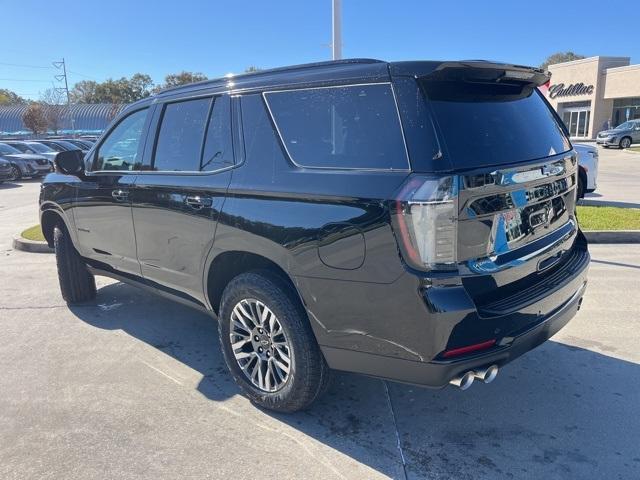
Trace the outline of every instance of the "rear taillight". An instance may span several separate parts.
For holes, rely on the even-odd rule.
[[[394,226],[400,241],[400,245],[405,261],[414,268],[433,270],[450,270],[456,265],[457,233],[456,199],[457,195],[457,177],[439,177],[411,176],[397,195],[393,214]]]

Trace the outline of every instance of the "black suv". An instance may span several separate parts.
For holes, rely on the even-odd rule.
[[[217,314],[220,344],[228,366],[241,389],[258,405],[281,411],[293,411],[311,404],[325,389],[331,368],[432,387],[453,384],[465,389],[476,379],[489,383],[503,365],[551,337],[575,315],[585,291],[589,254],[575,217],[577,161],[562,123],[537,89],[549,77],[539,69],[480,61],[390,63],[373,60],[346,60],[265,71],[170,89],[127,107],[83,159],[78,152],[63,152],[56,158],[57,172],[46,177],[40,197],[41,224],[49,244],[55,246],[62,295],[69,304],[95,298],[94,274],[112,276]]]

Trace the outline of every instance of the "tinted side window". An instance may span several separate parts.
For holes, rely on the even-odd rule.
[[[265,97],[286,148],[294,162],[302,166],[332,168],[354,168],[405,169],[409,168],[396,105],[390,84],[320,88],[266,93]]]
[[[165,104],[155,150],[153,169],[164,171],[199,171],[202,145],[208,112],[211,102],[211,98],[205,98]]]
[[[99,148],[96,154],[93,170],[139,170],[141,161],[138,157],[138,150],[142,136],[147,113],[147,109],[143,109],[135,112],[124,118],[108,135]]]
[[[230,99],[227,95],[215,98],[208,125],[201,166],[201,171],[211,171],[233,165],[234,161],[233,152],[233,146],[231,126],[231,116]]]

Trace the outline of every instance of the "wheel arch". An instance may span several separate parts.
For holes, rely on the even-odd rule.
[[[220,252],[211,262],[205,275],[205,294],[210,307],[218,315],[222,293],[231,280],[242,273],[259,270],[268,272],[278,278],[289,288],[304,309],[304,302],[294,281],[284,268],[273,260],[256,253],[238,250]]]
[[[41,228],[46,241],[49,246],[53,248],[53,231],[55,226],[61,224],[66,228],[68,232],[73,232],[66,219],[66,215],[50,204],[49,205],[41,207],[40,222]],[[71,234],[72,241],[75,240]]]
[[[620,140],[619,144],[622,149],[622,141],[623,143],[624,139],[629,139],[630,145],[630,147],[633,143],[633,138],[629,135],[623,135],[620,139]]]

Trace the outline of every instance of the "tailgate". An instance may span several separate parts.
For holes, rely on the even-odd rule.
[[[465,287],[475,302],[481,314],[492,315],[504,314],[536,300],[543,287],[558,283],[551,280],[560,278],[559,270],[569,268],[570,258],[576,255],[574,247],[579,232],[575,215],[577,163],[575,153],[572,152],[523,166],[509,167],[461,175],[458,200],[458,257]]]

